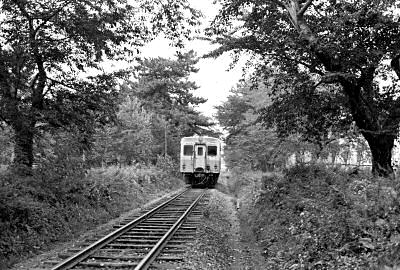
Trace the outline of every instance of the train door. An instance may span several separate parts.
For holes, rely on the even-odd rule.
[[[206,164],[205,157],[205,145],[195,145],[195,154],[194,165],[195,171],[205,171]]]

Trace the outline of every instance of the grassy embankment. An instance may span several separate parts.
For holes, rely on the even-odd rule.
[[[388,270],[400,269],[400,205],[399,196],[400,186],[398,181],[376,178],[364,174],[353,175],[335,170],[314,166],[298,166],[287,171],[280,175],[276,174],[264,174],[252,172],[239,175],[233,175],[230,180],[230,188],[237,196],[240,203],[240,214],[243,228],[251,228],[249,234],[260,246],[265,258],[265,269],[381,269]]]
[[[38,173],[34,176],[21,178],[3,172],[0,177],[0,269],[3,269],[20,260],[47,249],[51,245],[58,242],[66,241],[83,232],[118,216],[122,213],[140,206],[159,196],[182,186],[181,180],[153,167],[142,168],[130,167],[121,168],[115,167],[108,168],[91,170],[86,177],[69,176],[55,177],[55,172]]]

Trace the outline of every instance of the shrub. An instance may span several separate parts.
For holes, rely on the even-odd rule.
[[[262,245],[267,263],[266,269],[379,269],[384,265],[391,267],[395,266],[399,260],[400,256],[398,252],[400,241],[400,210],[398,196],[399,187],[395,182],[385,179],[378,179],[365,175],[351,175],[337,171],[330,170],[323,167],[301,165],[290,169],[281,177],[275,176],[263,176],[261,191],[255,205],[255,211],[251,223],[259,241]]]
[[[158,194],[167,192],[180,186],[181,181],[154,167],[137,167],[114,167],[93,169],[87,172],[86,176],[82,175],[85,170],[77,170],[73,173],[58,168],[45,170],[44,167],[37,171],[35,175],[28,177],[18,177],[12,174],[5,174],[0,177],[0,269],[5,268],[25,256],[32,254],[44,249],[51,243],[57,241],[68,240],[72,236],[95,226],[117,216],[127,210],[147,202]]]

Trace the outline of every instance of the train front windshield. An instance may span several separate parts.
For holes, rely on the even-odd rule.
[[[208,146],[208,155],[211,156],[216,156],[217,154],[217,146]]]
[[[183,151],[183,155],[186,156],[191,156],[193,153],[193,145],[184,145]]]

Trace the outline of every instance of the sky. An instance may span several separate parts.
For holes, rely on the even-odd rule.
[[[198,107],[198,110],[207,116],[212,117],[216,112],[214,106],[220,105],[227,97],[231,89],[238,83],[242,76],[242,66],[241,62],[232,69],[228,70],[232,60],[229,53],[226,53],[215,59],[213,58],[201,59],[197,65],[199,71],[188,78],[193,81],[200,87],[194,92],[196,96],[200,96],[208,99],[208,101]],[[169,46],[169,41],[164,38],[160,37],[145,46],[142,50],[142,55],[146,57],[156,57],[173,58],[176,51],[176,49]],[[189,0],[193,7],[200,10],[205,17],[201,20],[204,27],[209,23],[218,12],[218,8],[212,4],[213,0]],[[211,51],[217,45],[212,45],[209,41],[201,40],[193,40],[186,43],[186,49],[195,51],[199,57]]]

